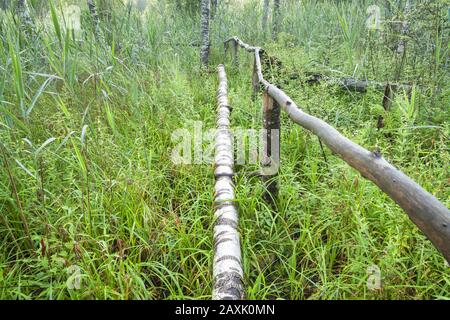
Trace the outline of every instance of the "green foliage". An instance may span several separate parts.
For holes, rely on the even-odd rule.
[[[370,34],[364,27],[365,9],[372,1],[283,1],[281,31],[276,42],[265,42],[265,34],[259,29],[262,13],[257,0],[223,5],[211,23],[211,73],[198,70],[198,22],[197,1],[154,1],[145,14],[114,1],[111,12],[105,9],[110,2],[97,1],[101,15],[100,27],[105,39],[97,40],[86,6],[82,7],[83,40],[78,42],[64,27],[59,5],[48,6],[50,20],[45,24],[37,17],[40,27],[34,38],[25,38],[17,28],[11,13],[0,13],[6,19],[0,19],[0,140],[1,144],[0,163],[6,156],[19,198],[14,197],[11,180],[3,164],[0,175],[0,297],[6,299],[209,299],[211,295],[213,171],[211,165],[174,165],[170,160],[172,132],[201,120],[205,129],[214,127],[217,81],[213,66],[224,62],[223,40],[236,34],[250,44],[262,46],[282,63],[271,75],[301,107],[331,124],[348,137],[372,151],[376,148],[389,160],[449,206],[449,145],[448,32],[440,17],[444,6],[420,1],[412,12],[408,47],[399,82],[413,82],[414,90],[397,94],[388,113],[382,107],[383,93],[370,88],[365,94],[344,91],[330,84],[306,85],[305,72],[319,72],[331,76],[377,77],[377,81],[392,81],[400,59],[389,48],[399,37],[391,27]],[[442,257],[398,207],[376,187],[326,150],[326,162],[316,137],[296,126],[283,114],[280,207],[276,214],[262,201],[263,185],[247,174],[257,169],[256,165],[237,167],[236,194],[239,205],[246,290],[249,299],[444,299],[450,296],[450,275]],[[251,77],[252,57],[240,51],[238,73],[226,59],[233,127],[260,129],[261,125],[261,99],[252,100]],[[368,268],[375,264],[381,269],[382,289],[373,291],[367,288]],[[19,214],[24,209],[34,247],[29,250]],[[385,117],[385,127],[377,131],[378,115]],[[394,11],[387,19],[395,20],[402,10]],[[79,288],[72,287],[79,278]]]

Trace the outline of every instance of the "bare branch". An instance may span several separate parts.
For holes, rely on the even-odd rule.
[[[266,81],[262,75],[259,54],[260,48],[251,46],[243,42],[235,36],[226,41],[235,41],[246,50],[254,53],[259,82],[264,86],[268,93],[281,107],[293,121],[316,135],[336,154],[365,177],[373,182],[399,205],[445,257],[450,262],[450,210],[431,194],[387,161],[377,152],[371,152],[351,141],[330,125],[322,120],[306,113],[297,106],[289,96],[280,89]]]

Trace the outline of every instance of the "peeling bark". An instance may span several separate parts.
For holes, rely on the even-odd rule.
[[[210,47],[209,38],[209,30],[210,8],[210,0],[201,0],[201,36],[202,42],[200,50],[200,54],[201,62],[202,66],[207,67],[209,60],[209,51]]]
[[[234,197],[234,188],[232,180],[234,163],[233,152],[233,139],[229,128],[230,126],[229,116],[231,111],[228,101],[227,92],[227,80],[223,64],[218,66],[219,86],[217,97],[218,104],[217,128],[215,150],[215,180],[216,178],[214,200],[215,210],[214,239],[213,282],[213,299],[218,300],[239,300],[244,298],[243,275],[241,255],[240,238],[238,230],[239,219]]]
[[[316,135],[337,155],[355,169],[360,172],[362,176],[372,181],[404,210],[410,218],[444,256],[450,262],[450,210],[431,194],[383,158],[379,152],[371,152],[351,141],[330,125],[322,120],[306,113],[298,107],[288,95],[281,90],[264,79],[261,70],[261,65],[259,55],[261,48],[247,45],[235,36],[226,41],[235,41],[247,51],[254,53],[256,64],[256,70],[259,82],[263,85],[268,94],[275,100],[294,122]]]
[[[263,94],[263,131],[265,135],[263,138],[263,152],[261,164],[261,178],[266,190],[263,196],[264,200],[271,205],[275,205],[277,200],[279,191],[278,180],[278,173],[280,157],[280,107],[277,101],[275,101],[266,90]]]

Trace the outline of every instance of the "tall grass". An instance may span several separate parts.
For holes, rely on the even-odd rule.
[[[181,11],[170,1],[155,1],[143,15],[114,1],[111,17],[101,16],[101,39],[96,39],[88,8],[82,8],[83,41],[79,41],[64,27],[58,2],[48,8],[50,21],[40,21],[45,14],[36,15],[37,32],[27,35],[15,25],[11,13],[0,13],[0,140],[6,164],[0,171],[0,298],[26,299],[210,299],[212,288],[212,213],[213,171],[210,165],[176,165],[171,162],[172,132],[181,127],[192,129],[194,121],[203,121],[204,128],[215,127],[215,95],[217,84],[213,66],[224,61],[222,41],[235,34],[250,43],[264,47],[283,62],[280,72],[274,75],[299,105],[330,123],[357,142],[369,148],[380,148],[385,156],[449,206],[448,87],[448,73],[442,68],[448,54],[446,34],[431,26],[408,51],[402,81],[419,78],[420,85],[440,86],[440,92],[418,90],[396,96],[392,112],[386,113],[381,106],[382,93],[370,90],[366,95],[348,93],[324,84],[309,87],[290,77],[310,71],[359,76],[369,74],[366,54],[368,33],[364,28],[365,8],[373,2],[291,1],[282,6],[282,30],[277,42],[268,41],[260,27],[262,14],[259,0],[220,6],[211,26],[211,73],[199,71],[199,15]],[[330,153],[325,161],[316,138],[297,127],[283,116],[281,184],[279,211],[275,213],[261,200],[264,190],[259,181],[249,176],[252,166],[237,167],[236,188],[240,214],[246,291],[249,299],[270,299],[449,298],[450,272],[441,255],[387,196]],[[240,72],[233,72],[227,60],[234,127],[260,129],[260,100],[251,100],[251,57],[240,52]],[[374,43],[378,80],[392,80],[392,67],[397,63],[387,45],[394,32],[386,31]],[[382,271],[382,289],[374,291],[367,289],[368,268],[375,265]],[[377,131],[376,118],[382,113],[386,119],[385,129]],[[412,32],[428,22],[418,19],[411,26]],[[436,46],[427,49],[422,40],[431,38]],[[72,287],[79,278],[80,289]]]

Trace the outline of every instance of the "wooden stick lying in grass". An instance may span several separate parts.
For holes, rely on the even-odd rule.
[[[431,194],[407,176],[384,159],[379,152],[371,152],[348,139],[327,123],[320,119],[310,115],[301,110],[286,93],[264,79],[262,73],[259,53],[261,49],[244,43],[236,36],[226,41],[236,41],[241,47],[255,55],[255,66],[259,81],[264,87],[267,92],[281,107],[293,121],[316,135],[336,154],[365,177],[373,182],[399,205],[445,257],[450,262],[450,210]]]
[[[230,125],[229,116],[231,109],[228,103],[227,90],[227,79],[223,64],[218,66],[219,86],[217,97],[218,101],[217,132],[216,131],[215,157],[215,178],[216,178],[214,203],[215,207],[214,244],[213,279],[214,283],[213,292],[213,299],[222,300],[238,300],[244,298],[243,277],[241,254],[240,239],[238,229],[238,213],[234,201],[234,187],[232,182],[234,161],[233,154],[233,139],[229,127]]]
[[[207,67],[209,61],[210,41],[209,35],[210,29],[210,0],[201,0],[200,6],[201,14],[201,38],[202,43],[200,49],[200,58],[202,66]]]

